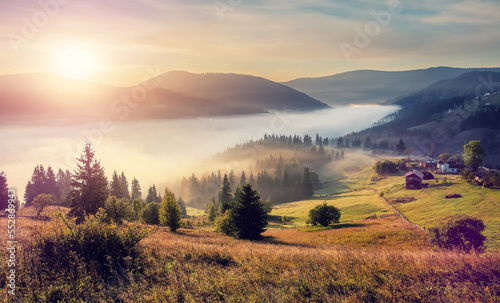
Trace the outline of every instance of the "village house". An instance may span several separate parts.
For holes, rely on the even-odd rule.
[[[420,162],[420,166],[427,168],[436,168],[437,164],[435,160],[433,158],[427,157]]]
[[[450,161],[446,162],[441,160],[440,162],[439,160],[437,167],[437,171],[440,173],[458,173],[461,168],[461,165],[453,161]]]
[[[426,170],[424,171],[423,172],[423,180],[431,180],[435,178],[433,174],[430,172]]]
[[[406,189],[421,189],[422,187],[422,183],[423,177],[424,177],[422,173],[416,170],[412,170],[414,171],[409,172],[405,175],[406,181],[405,185]]]

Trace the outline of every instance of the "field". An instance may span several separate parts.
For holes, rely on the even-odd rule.
[[[18,290],[13,302],[210,302],[500,302],[500,287],[499,222],[499,192],[482,188],[462,182],[457,176],[447,176],[448,184],[440,175],[438,183],[430,180],[431,188],[411,192],[402,188],[403,176],[394,176],[372,181],[371,165],[376,159],[367,156],[356,166],[346,162],[329,168],[336,177],[326,181],[324,189],[316,191],[311,200],[276,205],[270,215],[270,223],[262,241],[236,240],[213,231],[213,227],[201,224],[205,221],[203,210],[187,208],[191,224],[172,234],[163,226],[138,244],[143,252],[135,265],[119,275],[113,272],[114,279],[102,276],[82,261],[76,261],[68,270],[75,278],[69,282],[66,274],[54,274],[42,280],[33,279],[37,266],[23,249],[34,234],[44,233],[46,226],[53,223],[55,206],[45,210],[40,219],[36,219],[32,209],[21,209],[16,224],[16,233],[21,245],[18,251]],[[397,216],[377,193],[381,193],[397,209],[412,222],[428,228],[446,221],[451,215],[459,213],[473,215],[484,220],[486,225],[487,251],[483,254],[467,254],[436,250],[430,245],[426,232]],[[308,210],[323,202],[341,208],[341,223],[326,228],[308,226],[306,222]],[[464,198],[447,200],[443,195],[459,192]],[[2,297],[7,298],[5,279],[0,279]],[[412,202],[400,203],[395,201],[410,197],[414,198]],[[8,220],[2,216],[0,223],[4,231]],[[2,271],[7,272],[6,261],[0,265]],[[5,230],[1,236],[3,243],[7,240]],[[285,215],[288,221],[281,222]]]

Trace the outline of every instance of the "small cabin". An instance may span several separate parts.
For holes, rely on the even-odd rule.
[[[446,162],[441,160],[442,161],[439,161],[437,166],[438,172],[443,173],[458,173],[461,167],[461,165],[453,161]]]
[[[434,175],[430,172],[426,170],[426,171],[423,172],[423,180],[430,180],[435,179]]]
[[[416,170],[412,170],[414,171],[408,172],[405,176],[406,180],[405,187],[408,189],[421,189],[422,187],[422,183],[423,177],[424,177],[422,173]]]

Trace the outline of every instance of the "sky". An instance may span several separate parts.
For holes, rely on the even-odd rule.
[[[123,86],[136,84],[155,75],[172,70],[183,70],[196,73],[211,72],[229,72],[256,75],[276,81],[286,81],[301,77],[317,77],[359,69],[404,70],[442,66],[465,67],[500,67],[500,2],[496,0],[467,0],[463,1],[433,0],[410,1],[350,0],[325,1],[315,0],[90,0],[18,0],[0,2],[0,71],[0,75],[40,72],[54,72],[73,78]]]

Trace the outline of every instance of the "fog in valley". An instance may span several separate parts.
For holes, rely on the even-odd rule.
[[[7,175],[10,186],[18,188],[20,199],[36,164],[50,166],[56,171],[60,168],[74,170],[76,166],[76,158],[80,156],[86,140],[92,142],[96,155],[106,170],[106,175],[110,178],[114,170],[124,172],[129,181],[134,177],[138,179],[142,187],[143,197],[147,194],[148,187],[155,183],[162,193],[165,187],[174,187],[181,177],[212,170],[220,169],[223,173],[233,168],[237,170],[244,169],[259,157],[257,149],[248,153],[249,163],[226,162],[222,163],[212,163],[213,156],[235,145],[262,138],[266,134],[303,136],[308,134],[314,137],[316,133],[325,138],[333,138],[369,127],[386,115],[397,110],[396,106],[352,106],[305,113],[292,113],[276,112],[270,114],[177,120],[163,120],[131,122],[112,121],[107,124],[92,123],[61,126],[19,125],[0,125],[0,165]]]

